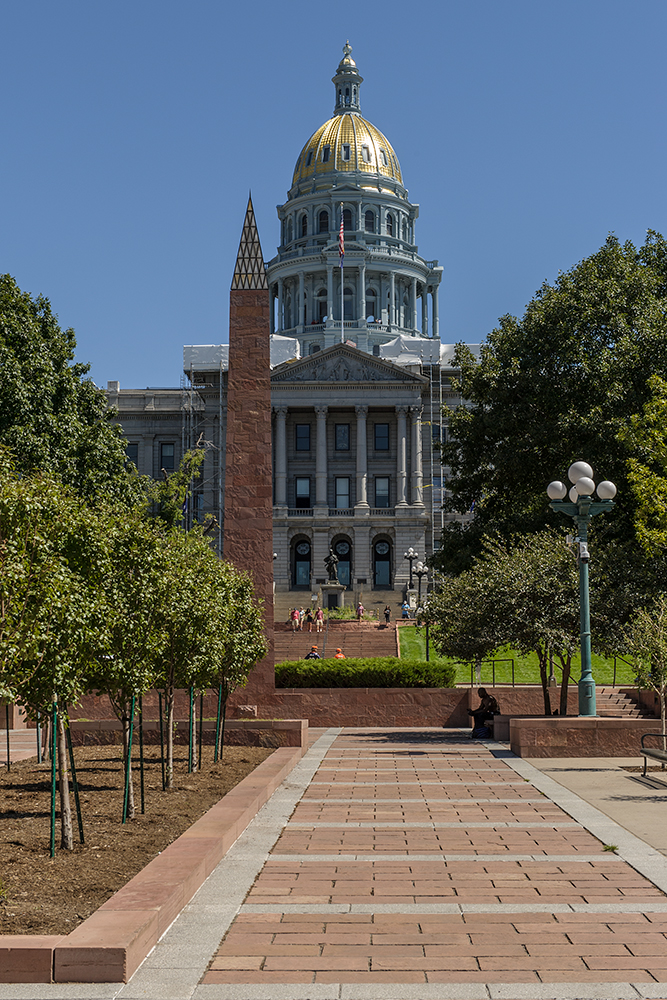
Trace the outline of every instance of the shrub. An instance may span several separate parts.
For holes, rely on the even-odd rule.
[[[427,688],[454,687],[456,671],[452,664],[441,660],[428,661],[390,657],[375,658],[358,658],[285,661],[275,666],[276,686],[281,688],[352,687],[407,687]]]

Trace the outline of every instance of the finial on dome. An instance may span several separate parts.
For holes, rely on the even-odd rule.
[[[360,85],[363,81],[357,69],[355,61],[351,57],[352,48],[347,40],[343,49],[344,55],[337,68],[336,75],[332,78],[336,91],[336,102],[333,114],[342,114],[348,112],[360,112],[360,99],[359,95]]]

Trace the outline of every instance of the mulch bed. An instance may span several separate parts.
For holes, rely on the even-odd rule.
[[[145,789],[145,815],[140,813],[138,766],[134,774],[137,818],[121,825],[123,782],[120,746],[85,746],[75,748],[75,761],[79,780],[85,845],[79,843],[74,796],[70,794],[75,844],[75,851],[60,850],[60,820],[56,826],[56,858],[49,857],[50,804],[50,763],[38,764],[36,758],[12,764],[10,773],[4,766],[0,772],[0,934],[67,934],[87,917],[273,752],[273,748],[240,746],[225,747],[223,761],[213,764],[213,748],[204,746],[201,771],[187,774],[187,747],[174,747],[175,788],[163,793],[159,747],[146,746]]]

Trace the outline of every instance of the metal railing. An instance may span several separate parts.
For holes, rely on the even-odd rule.
[[[496,663],[511,663],[512,687],[515,687],[515,663],[514,658],[496,658],[498,659],[483,660],[476,663],[470,663],[470,685],[472,688],[476,684],[481,684],[481,667],[485,664],[492,663],[492,686],[495,686],[495,667]],[[479,677],[474,676],[478,667],[479,669]]]

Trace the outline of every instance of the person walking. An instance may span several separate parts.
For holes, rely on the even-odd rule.
[[[308,630],[310,634],[312,632],[312,628],[314,621],[314,617],[312,609],[308,608],[306,612],[305,621],[308,626]]]
[[[323,622],[323,609],[320,607],[318,607],[315,613],[316,631],[318,633],[322,632]]]
[[[357,606],[356,611],[357,621],[361,621],[365,610],[363,605],[360,600]]]
[[[384,615],[386,627],[390,624],[391,614],[391,609],[389,605],[386,605],[384,609]]]
[[[346,658],[344,653],[343,653],[341,648],[337,648],[336,651],[334,658],[340,659],[344,659]]]
[[[295,632],[298,630],[299,624],[299,613],[297,608],[292,608],[290,611],[290,618],[292,631]]]

